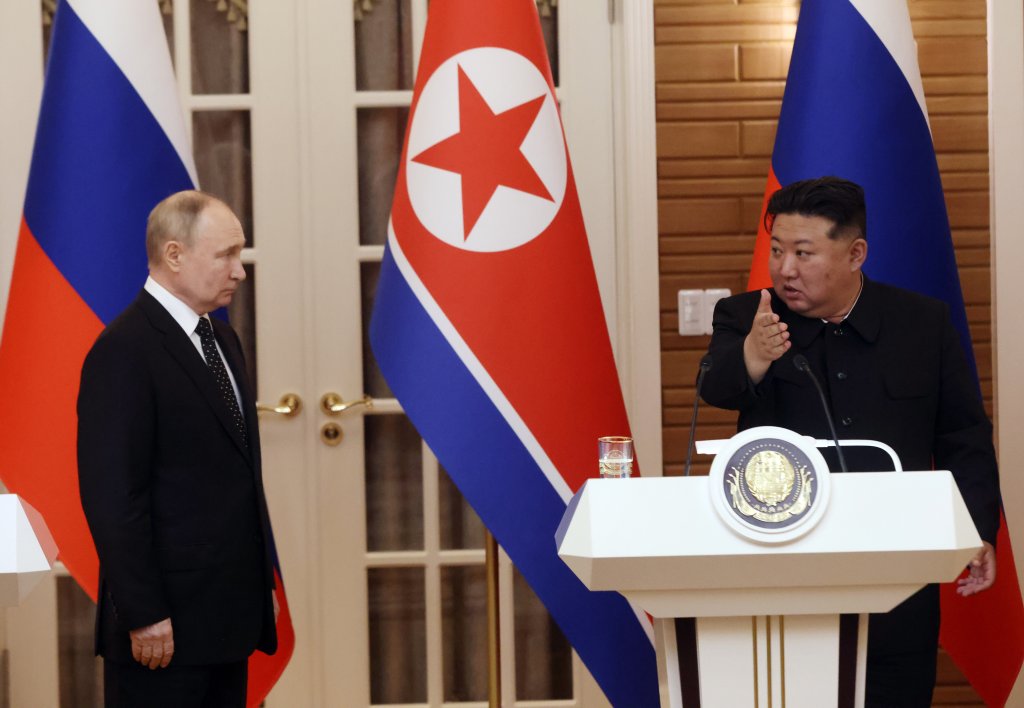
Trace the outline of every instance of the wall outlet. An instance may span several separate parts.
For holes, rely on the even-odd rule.
[[[700,289],[687,289],[678,291],[678,312],[679,334],[683,336],[699,336],[712,334],[713,309],[720,298],[731,296],[731,290],[722,288],[704,290]]]

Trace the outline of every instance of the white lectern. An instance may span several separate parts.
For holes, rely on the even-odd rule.
[[[844,616],[888,611],[927,583],[953,581],[982,544],[949,471],[829,474],[812,440],[778,428],[757,428],[734,437],[718,454],[709,477],[588,480],[569,506],[559,531],[559,554],[589,590],[618,592],[653,617],[662,707],[784,706],[788,708],[863,705],[867,617],[851,624]],[[781,527],[770,526],[792,508],[800,513],[790,513]],[[789,455],[789,463],[778,461],[775,454]]]
[[[0,606],[17,606],[45,574],[49,572],[57,556],[57,547],[41,515],[26,502],[13,494],[0,494]]]

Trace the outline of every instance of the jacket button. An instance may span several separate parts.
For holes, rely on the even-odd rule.
[[[844,372],[838,372],[836,375],[837,379],[842,381],[847,379],[847,374]]]
[[[837,327],[834,331],[835,335],[840,336],[844,334],[844,331],[842,327]]]
[[[853,424],[853,419],[850,417],[845,417],[841,420],[841,424],[846,427],[848,427]]]

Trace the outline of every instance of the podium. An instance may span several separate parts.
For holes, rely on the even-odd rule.
[[[590,479],[571,501],[556,538],[559,555],[590,591],[617,591],[653,618],[662,707],[786,706],[790,708],[863,705],[867,628],[866,613],[887,612],[927,583],[953,581],[983,545],[949,471],[829,474],[812,440],[774,427],[742,432],[717,455],[710,477]],[[802,472],[811,489],[811,472],[818,472],[816,495],[803,526],[779,530],[744,528],[745,519],[729,520],[736,480],[745,462],[754,487],[765,497],[765,461],[750,450],[764,450],[766,440],[780,442],[784,452],[796,445],[815,469]],[[761,517],[777,516],[782,504],[774,504]],[[849,615],[862,615],[858,624]]]
[[[13,494],[0,494],[0,607],[17,606],[40,580],[50,571],[57,556],[57,547],[40,514],[26,502]]]

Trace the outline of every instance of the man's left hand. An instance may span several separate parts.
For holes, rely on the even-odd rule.
[[[996,555],[993,546],[987,542],[983,542],[984,546],[970,563],[969,568],[969,574],[965,577],[958,580],[956,592],[962,596],[969,596],[987,590],[994,584],[996,577]]]

